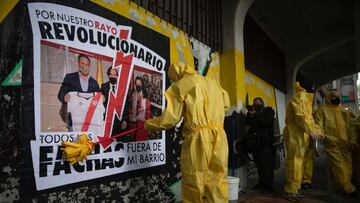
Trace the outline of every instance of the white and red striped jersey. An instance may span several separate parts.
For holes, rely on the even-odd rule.
[[[105,109],[102,102],[102,93],[100,92],[89,93],[73,92],[69,92],[70,96],[70,100],[67,104],[68,113],[71,113],[72,127],[74,132],[90,132],[96,135],[103,135],[103,127],[104,121],[103,121]]]

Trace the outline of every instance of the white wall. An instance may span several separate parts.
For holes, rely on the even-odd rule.
[[[277,113],[277,120],[279,125],[280,133],[281,135],[283,132],[283,130],[285,126],[285,121],[286,107],[286,103],[285,94],[282,92],[276,89],[275,90],[276,103]]]

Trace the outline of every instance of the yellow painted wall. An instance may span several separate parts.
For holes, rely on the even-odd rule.
[[[244,90],[246,89],[245,76],[245,60],[244,53],[238,50],[235,50],[235,55],[236,73],[236,80],[238,100],[237,101],[238,106],[245,107],[245,101],[246,93]]]
[[[1,0],[0,3],[0,24],[4,19],[15,6],[19,1],[20,0]]]
[[[228,51],[224,51],[221,55],[221,61],[220,65],[221,75],[221,84],[228,92],[230,99],[232,110],[236,110],[238,111],[245,107],[246,88],[245,79],[245,72],[244,55],[241,51],[237,50],[230,50]]]
[[[136,5],[136,4],[127,0],[108,1],[102,0],[91,0],[95,3],[110,10],[119,14],[140,24],[158,32],[170,38],[170,63],[181,61],[189,64],[193,66],[194,64],[194,59],[192,54],[188,36],[184,32],[163,20],[160,20],[160,18],[150,12],[148,12],[141,7]],[[220,67],[219,59],[220,61],[219,53],[215,53],[211,55],[212,60],[208,72],[206,76],[220,81]]]
[[[275,109],[276,109],[275,91],[273,87],[255,75],[248,71],[246,71],[245,75],[246,87],[246,91],[248,94],[249,104],[252,105],[253,98],[260,97],[264,100],[266,106],[270,106]]]
[[[221,75],[221,83],[224,88],[228,91],[231,103],[233,110],[240,110],[246,106],[246,96],[248,93],[248,101],[251,106],[252,100],[257,97],[261,97],[264,101],[267,106],[270,106],[275,109],[276,107],[275,92],[274,87],[264,81],[258,77],[248,71],[246,71],[245,66],[244,55],[241,51],[237,50],[227,51],[221,54],[221,61],[220,65]]]
[[[225,51],[221,54],[220,59],[220,69],[222,74],[220,75],[221,77],[221,84],[223,88],[227,91],[230,99],[230,103],[231,107],[235,107],[236,109],[238,98],[237,100],[237,95],[236,78],[234,73],[236,73],[235,58],[235,52],[233,51]]]

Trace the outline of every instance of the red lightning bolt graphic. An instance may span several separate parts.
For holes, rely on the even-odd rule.
[[[123,52],[118,52],[117,51],[113,68],[120,70],[117,72],[119,72],[116,89],[116,95],[110,91],[105,120],[105,125],[104,134],[102,137],[98,136],[98,139],[105,150],[112,142],[110,138],[113,126],[113,121],[115,115],[121,118],[126,98],[126,91],[128,87],[130,80],[130,75],[132,71],[133,66],[132,61],[133,63],[133,56],[132,54],[125,56]],[[129,30],[120,30],[120,38],[126,40],[129,35]]]
[[[113,124],[114,116],[117,115],[120,119],[122,116],[123,108],[125,103],[126,97],[126,91],[130,81],[130,75],[132,71],[133,65],[132,63],[133,59],[133,54],[126,56],[121,52],[117,52],[114,65],[114,68],[119,70],[119,74],[117,82],[117,88],[115,96],[113,92],[109,92],[109,97],[106,115],[105,120],[105,125],[104,134],[102,137],[98,136],[99,141],[105,150],[112,142],[112,139],[108,139],[111,135]]]

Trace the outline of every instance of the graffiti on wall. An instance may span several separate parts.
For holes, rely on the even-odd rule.
[[[200,42],[193,38],[190,38],[191,50],[191,52],[194,58],[194,64],[195,68],[200,74],[205,76],[207,73],[210,66],[210,64],[212,60],[212,55],[214,52],[211,48],[206,46]]]

